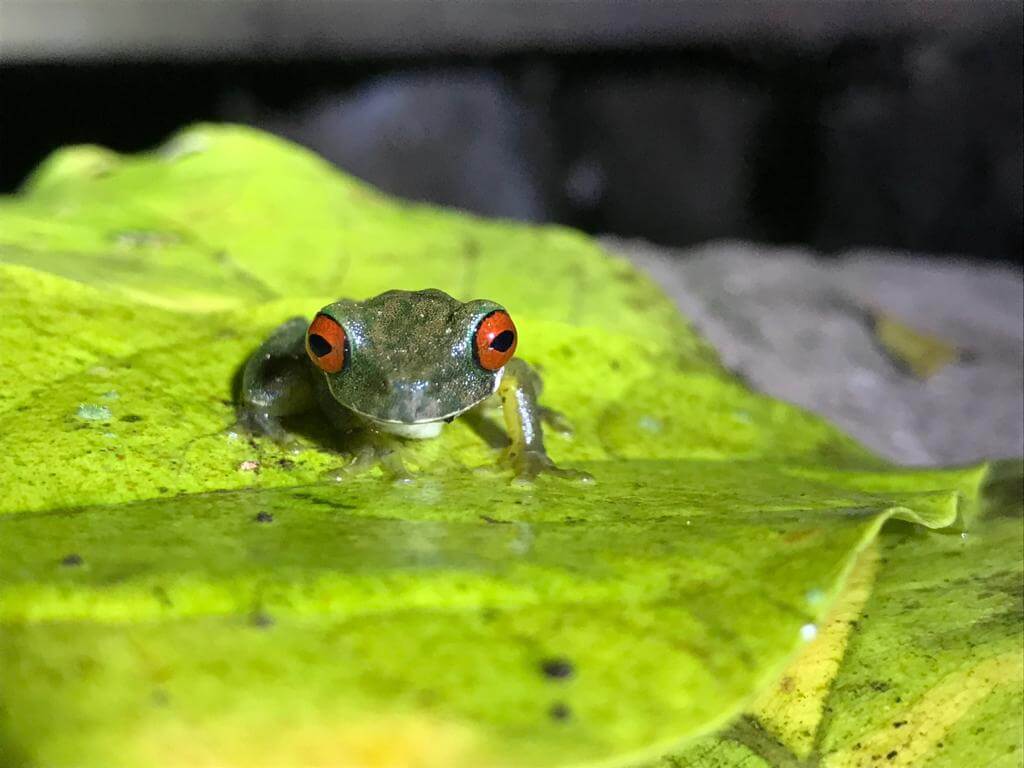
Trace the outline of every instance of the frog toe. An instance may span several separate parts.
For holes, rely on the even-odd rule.
[[[594,483],[594,478],[588,473],[574,469],[559,467],[545,453],[536,451],[524,451],[520,452],[510,452],[507,457],[507,463],[511,466],[514,475],[512,483],[516,485],[530,485],[542,474],[584,483]]]
[[[323,480],[330,482],[343,482],[378,467],[380,468],[384,476],[397,484],[406,484],[414,481],[415,477],[405,466],[398,452],[394,449],[377,446],[371,444],[363,446],[353,454],[350,461],[343,465],[328,470],[321,476]]]
[[[565,415],[558,411],[547,407],[542,406],[539,408],[541,418],[544,425],[565,437],[574,437],[574,429],[571,423]]]
[[[240,409],[235,422],[228,431],[238,432],[253,436],[265,436],[282,446],[291,446],[297,443],[296,436],[286,430],[279,420],[268,412],[251,409]]]

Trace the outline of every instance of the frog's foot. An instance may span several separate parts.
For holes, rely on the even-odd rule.
[[[594,479],[590,474],[582,471],[558,467],[543,451],[518,450],[513,447],[506,454],[503,462],[512,468],[514,475],[512,482],[517,485],[528,485],[533,483],[539,475],[546,474],[583,483],[593,483]]]
[[[356,452],[348,463],[339,467],[331,469],[324,473],[323,479],[332,482],[342,482],[369,471],[379,466],[385,477],[397,483],[408,483],[414,481],[414,476],[406,469],[399,453],[395,447],[388,445],[363,444]]]
[[[561,412],[544,406],[539,406],[540,416],[544,424],[565,437],[571,437],[575,434],[571,423]]]
[[[268,412],[243,407],[238,409],[237,418],[233,425],[227,428],[228,433],[234,432],[252,436],[266,436],[279,445],[288,447],[295,446],[298,442],[297,437],[284,428],[278,419]]]

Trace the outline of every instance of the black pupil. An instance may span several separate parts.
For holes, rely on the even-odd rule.
[[[332,351],[332,346],[323,336],[316,334],[311,334],[309,337],[309,344],[310,348],[317,357],[322,357],[328,354]]]
[[[512,345],[514,340],[514,336],[513,332],[509,330],[505,330],[499,334],[491,341],[490,346],[493,349],[500,352],[506,352]]]

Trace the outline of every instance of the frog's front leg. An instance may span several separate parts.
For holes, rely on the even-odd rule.
[[[497,391],[501,401],[506,428],[511,444],[504,459],[513,468],[517,480],[529,482],[544,473],[590,482],[594,479],[585,472],[557,467],[546,453],[543,442],[542,420],[544,411],[538,403],[538,395],[541,387],[539,375],[525,362],[515,357],[505,365],[503,376]]]
[[[314,406],[314,400],[307,358],[304,345],[307,321],[300,317],[294,317],[278,326],[269,337],[250,357],[243,368],[237,426],[249,432],[266,435],[279,442],[289,442],[291,437],[279,421],[283,417],[306,412]]]
[[[342,482],[368,471],[379,467],[385,476],[399,482],[407,482],[414,479],[402,462],[398,440],[382,432],[351,411],[343,407],[334,399],[324,378],[314,373],[313,384],[313,396],[321,414],[325,417],[337,436],[337,448],[346,458],[345,463],[329,469],[322,474],[322,479],[334,482]]]
[[[357,430],[347,430],[345,433],[347,441],[345,452],[348,456],[346,463],[329,469],[322,474],[322,479],[333,482],[342,482],[378,467],[385,477],[397,483],[413,482],[414,478],[402,461],[399,441],[370,427],[364,426]]]

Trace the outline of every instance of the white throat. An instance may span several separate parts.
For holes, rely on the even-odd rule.
[[[373,422],[376,428],[384,432],[408,439],[431,439],[439,436],[443,427],[443,421],[414,424],[407,424],[392,422]]]

